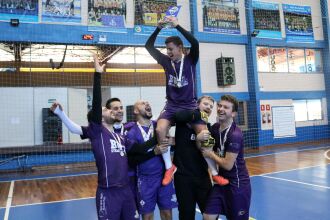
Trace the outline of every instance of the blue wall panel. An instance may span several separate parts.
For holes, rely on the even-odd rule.
[[[296,137],[278,138],[274,138],[273,134],[273,130],[259,130],[260,138],[259,140],[260,146],[267,146],[275,144],[281,144],[298,142],[309,141],[319,140],[329,138],[330,134],[330,132],[328,128],[328,125],[325,125],[321,126],[317,126],[297,127],[296,130]]]

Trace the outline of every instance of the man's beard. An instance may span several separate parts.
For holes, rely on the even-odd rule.
[[[152,114],[150,115],[145,114],[144,117],[145,118],[150,120],[151,119],[153,115]]]

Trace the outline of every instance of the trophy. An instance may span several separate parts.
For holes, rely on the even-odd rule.
[[[165,11],[165,15],[163,19],[163,28],[167,29],[168,28],[172,28],[173,26],[172,22],[171,22],[167,19],[170,17],[177,17],[178,14],[181,8],[181,6],[170,6],[166,12]]]

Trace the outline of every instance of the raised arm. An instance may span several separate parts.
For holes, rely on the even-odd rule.
[[[161,59],[162,56],[165,56],[159,50],[155,48],[154,44],[156,40],[157,36],[161,30],[162,29],[161,25],[158,25],[155,30],[148,39],[145,45],[145,46],[147,50],[154,59],[159,63]]]
[[[58,115],[61,120],[71,133],[81,135],[83,134],[81,126],[72,121],[65,113],[63,110],[62,106],[58,102],[54,102],[51,107],[50,110],[53,111],[54,114]]]
[[[101,101],[102,103],[101,92],[101,73],[103,73],[106,64],[101,65],[95,54],[94,56],[94,63],[95,71],[94,75],[93,92],[92,110],[91,117],[91,121],[95,123],[100,124],[102,123],[102,108]]]

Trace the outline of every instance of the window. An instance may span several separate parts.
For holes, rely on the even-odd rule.
[[[287,48],[269,48],[270,64],[270,72],[288,72],[287,56],[286,49]]]
[[[318,73],[323,72],[322,57],[320,50],[312,49],[283,48],[275,48],[261,47],[257,47],[257,58],[258,72],[278,72],[283,73],[287,72],[294,73],[312,73],[316,72]]]
[[[296,73],[305,73],[306,71],[305,54],[305,53],[304,49],[288,49],[288,58],[289,68],[289,72]]]
[[[295,121],[305,121],[318,120],[322,120],[322,107],[321,100],[319,99],[312,99],[310,100],[293,100],[294,109],[295,113]]]
[[[269,59],[268,48],[266,47],[257,47],[257,51],[258,69],[259,72],[270,72],[269,67]]]
[[[306,49],[306,60],[307,72],[321,72],[322,70],[321,52],[320,50],[308,49]]]
[[[239,101],[238,105],[238,109],[235,119],[234,119],[236,124],[241,128],[243,129],[247,129],[247,109],[246,102],[240,101]]]
[[[322,118],[322,109],[321,100],[317,100],[317,99],[315,100],[307,100],[307,106],[308,120],[321,120]]]

